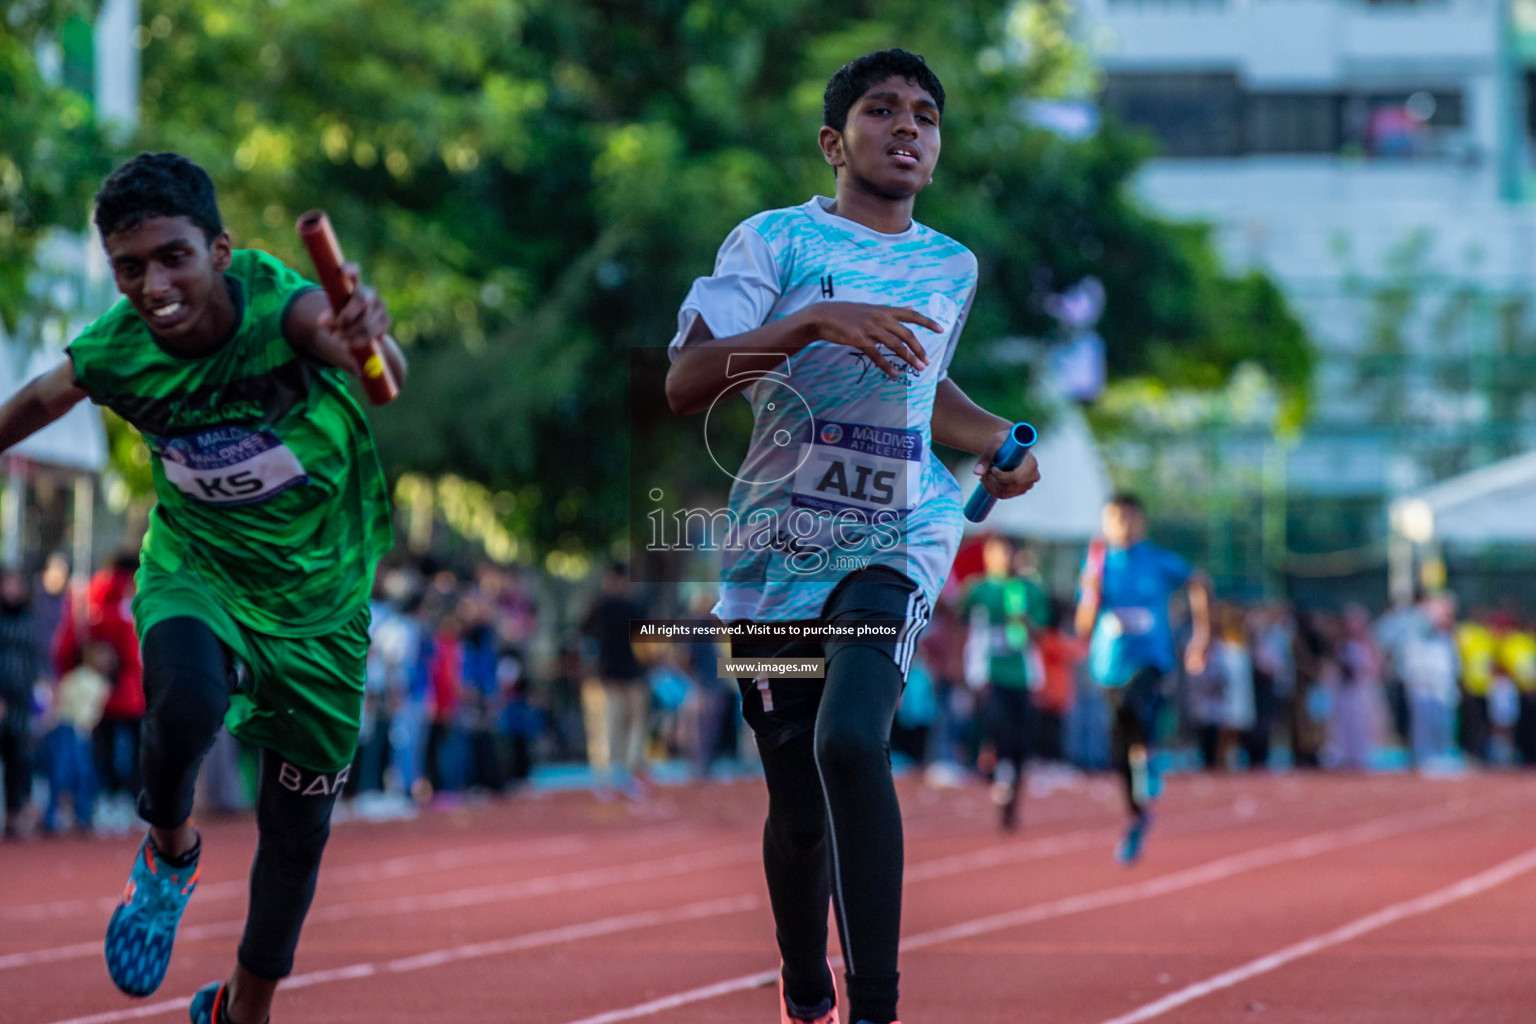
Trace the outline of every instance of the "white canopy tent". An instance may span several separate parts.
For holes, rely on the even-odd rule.
[[[1084,416],[1075,404],[1063,402],[1056,406],[1050,427],[1043,431],[1033,451],[1041,471],[1041,482],[1036,489],[1021,497],[998,502],[984,523],[966,523],[967,534],[991,532],[1051,542],[1087,542],[1099,532],[1101,511],[1112,492],[1104,464]],[[959,478],[967,498],[976,478],[963,471]]]
[[[1536,452],[1516,456],[1452,478],[1395,501],[1391,513],[1393,529],[1415,543],[1536,543],[1536,468]]]
[[[1413,592],[1414,565],[1424,553],[1434,554],[1442,545],[1523,544],[1536,545],[1536,514],[1536,452],[1512,457],[1441,482],[1394,501],[1390,508],[1390,590],[1400,600]]]

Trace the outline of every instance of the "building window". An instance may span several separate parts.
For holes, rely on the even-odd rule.
[[[1247,152],[1265,154],[1336,153],[1342,144],[1341,128],[1342,100],[1338,95],[1326,93],[1255,93],[1247,95]]]
[[[1398,92],[1300,92],[1250,91],[1235,74],[1216,72],[1110,72],[1106,77],[1102,103],[1106,112],[1124,124],[1148,132],[1159,144],[1159,155],[1166,157],[1218,157],[1251,154],[1327,154],[1350,151],[1383,158],[1439,156],[1447,152],[1447,141],[1464,129],[1466,100],[1460,91],[1423,89]]]
[[[1125,124],[1145,130],[1158,140],[1162,155],[1184,157],[1234,156],[1243,151],[1243,95],[1236,74],[1219,73],[1111,73],[1106,78],[1103,100],[1105,109]]]

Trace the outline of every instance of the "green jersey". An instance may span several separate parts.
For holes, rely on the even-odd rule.
[[[282,321],[294,298],[314,286],[279,261],[258,251],[238,250],[225,277],[236,307],[236,330],[224,344],[207,354],[187,359],[169,352],[124,299],[70,344],[76,385],[138,429],[149,446],[157,501],[141,553],[146,565],[168,573],[194,573],[238,623],[272,636],[317,636],[342,626],[368,603],[375,564],[393,543],[386,485],[364,413],[349,393],[344,372],[298,353],[283,336]]]
[[[1008,688],[1026,688],[1030,683],[1027,660],[1031,622],[1042,625],[1049,617],[1048,601],[1042,589],[1031,580],[1013,577],[998,578],[988,576],[972,584],[964,597],[964,609],[971,617],[973,625],[983,626],[988,660],[988,679],[993,685]]]

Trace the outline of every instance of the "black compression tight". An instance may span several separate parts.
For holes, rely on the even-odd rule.
[[[196,776],[228,709],[236,677],[228,651],[207,624],[194,617],[177,617],[155,624],[145,635],[143,645],[147,710],[142,729],[141,761],[144,787],[139,798],[140,813],[151,825],[172,830],[187,821],[191,814]],[[257,806],[258,844],[251,875],[250,907],[239,951],[239,962],[259,978],[278,979],[290,974],[299,933],[313,896],[322,852],[328,838],[331,813],[347,773],[320,774],[297,767],[273,752],[262,750]]]
[[[140,762],[143,788],[138,799],[140,815],[153,826],[175,830],[191,817],[197,773],[223,722],[236,679],[226,647],[205,623],[194,617],[176,617],[154,624],[143,638],[144,685],[147,710],[141,726]]]
[[[259,978],[278,979],[290,974],[300,932],[315,892],[321,857],[329,835],[331,814],[346,778],[346,771],[328,775],[300,769],[270,751],[263,750],[257,809],[258,844],[251,872],[249,910],[238,954],[240,963]]]
[[[1112,760],[1115,771],[1120,775],[1130,814],[1134,817],[1141,817],[1148,809],[1138,800],[1131,763],[1131,751],[1138,747],[1149,754],[1161,698],[1161,673],[1153,668],[1144,668],[1137,671],[1126,687],[1107,691],[1113,714],[1112,739]]]
[[[764,837],[765,868],[789,997],[798,1004],[813,1005],[832,990],[826,960],[828,899],[832,900],[847,965],[848,1021],[894,1021],[899,977],[897,969],[903,863],[902,823],[889,762],[889,734],[902,686],[902,675],[888,654],[874,647],[831,643],[827,652],[826,681],[813,731],[761,752],[771,802]]]

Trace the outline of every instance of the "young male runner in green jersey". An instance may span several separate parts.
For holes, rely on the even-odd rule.
[[[384,334],[390,322],[382,300],[361,286],[334,316],[324,292],[264,252],[231,249],[208,174],[181,155],[145,153],[113,171],[96,197],[96,220],[122,300],[71,343],[66,360],[0,405],[0,452],[19,442],[86,398],[111,408],[139,430],[150,448],[157,500],[143,545],[133,610],[143,650],[147,711],[142,727],[140,815],[151,825],[105,939],[109,973],[124,993],[146,997],[163,981],[180,917],[197,879],[200,840],[190,818],[196,772],[221,723],[261,751],[257,851],[252,870],[250,907],[233,977],[200,990],[190,1006],[193,1024],[263,1024],[279,980],[290,972],[298,935],[312,897],[330,815],[354,752],[360,724],[373,568],[392,543],[386,487],[367,422],[347,388],[346,375],[359,372],[351,347]],[[400,380],[406,367],[397,345],[385,337],[386,357]]]

